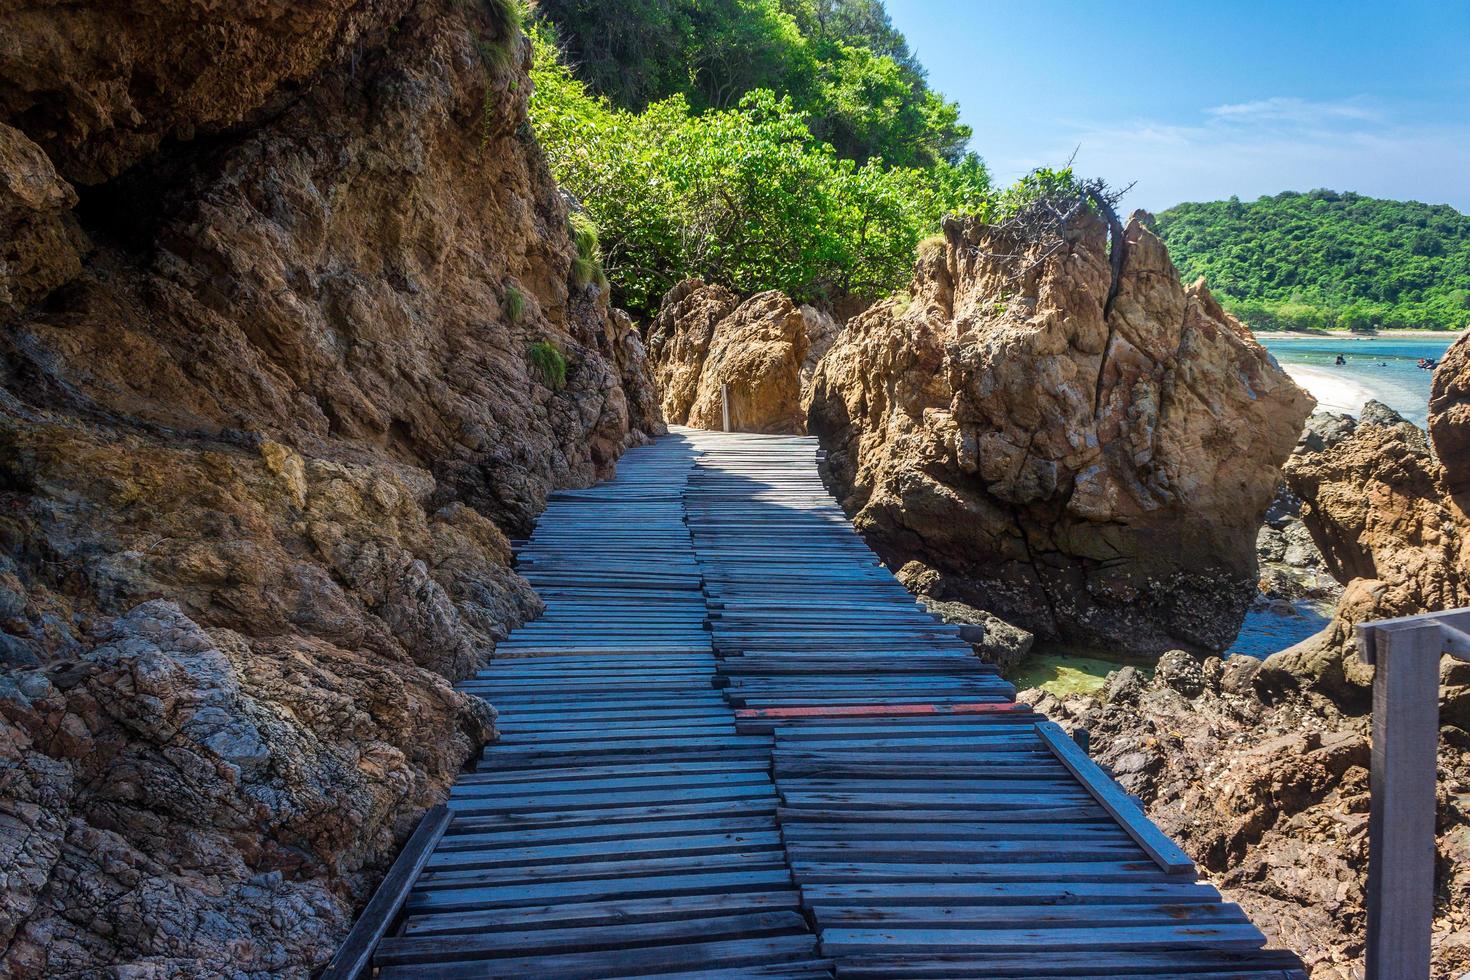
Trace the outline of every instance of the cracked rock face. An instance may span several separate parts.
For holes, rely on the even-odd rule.
[[[1143,215],[1135,215],[1124,232],[1121,274],[1113,284],[1105,225],[1091,220],[1051,254],[972,220],[946,222],[946,246],[922,256],[906,303],[885,300],[851,321],[815,370],[809,424],[828,451],[827,476],[855,523],[892,566],[916,559],[941,574],[940,598],[968,602],[1049,639],[1155,656],[1174,647],[1218,651],[1234,640],[1256,584],[1255,538],[1279,475],[1312,404],[1244,327],[1221,309],[1201,283],[1185,288]]]
[[[743,301],[724,287],[687,279],[669,292],[648,332],[649,355],[661,395],[663,416],[672,423],[717,431],[725,424],[722,392],[727,391],[731,430],[770,433],[805,433],[812,378],[819,360],[840,333],[842,327],[830,316],[810,306],[799,307],[777,290],[756,294]]]
[[[352,916],[341,889],[366,890],[381,853],[412,826],[411,811],[443,794],[461,758],[493,733],[493,715],[483,703],[457,694],[443,677],[410,665],[367,663],[358,655],[300,636],[256,641],[229,630],[204,630],[173,603],[157,600],[139,606],[98,633],[96,646],[49,670],[15,671],[0,677],[0,859],[0,967],[9,977],[59,976],[124,966],[149,976],[280,976],[303,972],[303,963],[328,958]]]
[[[609,476],[622,449],[662,429],[641,339],[601,293],[571,285],[567,211],[526,128],[525,44],[498,36],[480,6],[447,0],[245,4],[219,9],[163,2],[10,5],[0,42],[0,976],[304,977],[328,958],[405,837],[494,730],[491,710],[451,686],[483,664],[506,632],[542,607],[510,565],[509,534],[526,529],[552,490]],[[532,343],[554,343],[568,361],[566,384],[553,391],[529,363]],[[491,69],[481,49],[500,42],[523,56]]]

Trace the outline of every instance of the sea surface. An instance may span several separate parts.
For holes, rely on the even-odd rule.
[[[1442,338],[1423,337],[1393,338],[1312,337],[1283,339],[1265,339],[1261,341],[1290,375],[1318,399],[1320,410],[1358,415],[1365,400],[1373,398],[1389,406],[1417,425],[1425,426],[1432,371],[1417,368],[1419,358],[1440,359],[1457,335],[1448,333]],[[1335,365],[1335,357],[1341,353],[1347,364]]]

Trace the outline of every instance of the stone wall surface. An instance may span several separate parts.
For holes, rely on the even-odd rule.
[[[421,0],[214,5],[155,0],[78,5],[20,2],[0,8],[0,901],[0,976],[305,976],[328,957],[407,833],[494,731],[493,711],[450,685],[481,666],[507,631],[542,607],[511,565],[507,535],[525,532],[552,490],[610,476],[622,449],[662,429],[640,337],[600,291],[572,284],[568,213],[526,124],[528,43],[488,5]],[[531,366],[535,343],[557,346],[569,365],[564,385],[552,385]]]

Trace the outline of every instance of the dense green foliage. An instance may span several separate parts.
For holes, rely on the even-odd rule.
[[[1180,205],[1157,216],[1157,227],[1185,278],[1203,275],[1228,308],[1257,328],[1274,329],[1401,327],[1460,329],[1470,325],[1470,218],[1451,208],[1319,190],[1306,194],[1286,193],[1247,203],[1236,200]]]
[[[577,197],[601,231],[600,254],[621,305],[645,313],[684,275],[697,275],[745,291],[779,287],[801,301],[849,294],[872,298],[893,290],[908,277],[917,241],[933,233],[945,212],[975,208],[988,192],[988,175],[977,157],[919,167],[893,166],[877,158],[858,164],[815,136],[794,102],[762,88],[744,94],[735,107],[698,111],[682,92],[634,111],[590,93],[564,64],[545,26],[534,32],[532,126],[559,183]]]
[[[575,211],[569,217],[568,230],[577,251],[571,266],[571,278],[574,288],[583,289],[595,283],[598,289],[607,289],[608,281],[603,268],[600,235],[596,222],[586,211]]]
[[[506,313],[511,323],[518,323],[524,314],[526,303],[524,294],[514,284],[507,284],[504,290],[504,304]]]
[[[527,353],[532,366],[544,383],[553,390],[558,391],[564,388],[566,382],[567,364],[565,357],[561,351],[553,342],[541,341],[531,345]]]
[[[786,96],[819,141],[830,143],[839,155],[863,163],[874,156],[897,166],[926,166],[943,160],[955,164],[963,158],[971,131],[959,122],[958,107],[928,88],[924,72],[879,0],[577,0],[540,0],[537,11],[554,26],[568,63],[593,93],[607,96],[616,107],[638,111],[672,96],[683,96],[693,111],[735,109],[746,94],[762,88]]]

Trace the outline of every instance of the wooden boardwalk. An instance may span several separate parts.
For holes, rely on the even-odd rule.
[[[521,570],[547,602],[547,615],[515,632],[488,668],[461,686],[497,706],[503,736],[453,788],[443,836],[424,833],[422,855],[406,854],[385,886],[407,898],[382,902],[387,938],[357,937],[382,977],[680,978],[1185,977],[1207,980],[1305,977],[1296,957],[1271,950],[1239,909],[1196,880],[1195,867],[1059,729],[1014,700],[1014,690],[949,627],[925,613],[864,545],[819,481],[814,439],[682,431],[624,456],[616,479],[592,489],[558,493],[519,556]]]

